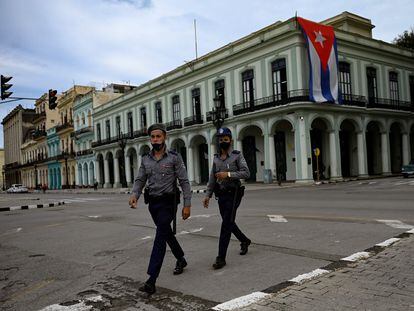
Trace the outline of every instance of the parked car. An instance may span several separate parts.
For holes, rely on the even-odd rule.
[[[404,178],[408,178],[410,175],[414,175],[414,161],[411,161],[410,164],[402,166],[402,174]]]
[[[7,193],[28,193],[28,191],[27,187],[26,187],[21,184],[12,184],[12,185],[8,190],[7,188]]]

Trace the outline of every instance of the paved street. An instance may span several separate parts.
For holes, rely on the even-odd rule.
[[[147,210],[141,201],[138,210],[129,209],[127,202],[129,194],[79,194],[59,193],[16,195],[0,194],[1,207],[15,206],[21,203],[34,204],[63,201],[64,206],[0,212],[0,289],[0,307],[5,310],[89,310],[92,305],[99,309],[124,310],[205,310],[235,298],[271,288],[297,276],[328,265],[402,233],[414,227],[414,180],[395,177],[315,186],[267,187],[246,191],[246,197],[238,211],[238,224],[253,241],[247,256],[238,256],[239,245],[236,240],[231,243],[225,269],[214,271],[211,267],[216,255],[220,222],[216,200],[207,211],[201,207],[202,194],[193,194],[192,217],[187,221],[177,221],[178,238],[184,248],[189,265],[184,274],[177,276],[171,275],[175,262],[171,252],[167,253],[158,283],[158,292],[148,300],[136,290],[147,279],[146,271],[154,235],[154,226]],[[403,275],[412,270],[413,238],[406,238],[370,259],[353,266],[343,268],[329,275],[348,275],[348,279],[335,285],[333,281],[323,287],[330,301],[345,302],[341,290],[355,280],[365,278],[363,271],[378,270],[384,273],[382,283],[387,294],[391,288],[406,287],[405,293],[412,291],[412,279]],[[295,310],[296,306],[284,305],[278,295],[270,297],[273,306]],[[350,291],[346,294],[355,297],[355,303],[345,307],[358,306],[363,297],[359,290]],[[386,287],[392,270],[396,271],[393,282],[399,286]],[[325,304],[315,291],[316,298],[311,306],[316,309],[319,302]],[[55,304],[63,304],[70,307],[59,309]],[[298,288],[284,289],[299,292]],[[376,295],[368,290],[365,295]],[[301,295],[291,295],[291,300]]]

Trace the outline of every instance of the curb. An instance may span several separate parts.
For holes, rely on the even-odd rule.
[[[256,302],[273,294],[276,294],[293,285],[298,285],[317,278],[321,276],[341,269],[342,268],[348,267],[359,261],[365,260],[376,255],[397,242],[414,234],[414,229],[412,229],[386,240],[360,252],[355,253],[349,256],[342,258],[341,259],[307,273],[299,275],[291,279],[267,288],[259,292],[256,292],[240,297],[231,300],[220,304],[212,308],[212,310],[220,311],[231,310],[235,310],[242,307],[246,307]]]
[[[17,210],[24,210],[40,208],[44,208],[57,206],[64,205],[65,203],[64,201],[61,201],[57,202],[41,204],[29,205],[18,206],[6,207],[2,207],[0,208],[0,212],[12,211]]]

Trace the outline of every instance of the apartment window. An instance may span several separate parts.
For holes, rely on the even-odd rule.
[[[101,141],[101,125],[99,122],[97,125],[97,141]]]
[[[398,78],[398,74],[395,72],[389,72],[389,79],[390,97],[392,102],[395,103],[399,101],[399,93]]]
[[[106,138],[109,139],[110,139],[111,135],[110,130],[110,120],[106,120]]]
[[[120,116],[116,116],[116,132],[118,136],[121,136],[121,118]]]
[[[371,67],[368,67],[366,71],[367,77],[368,98],[369,105],[370,104],[374,104],[376,102],[376,98],[378,98],[377,83],[377,78],[376,69]]]
[[[193,116],[194,116],[198,118],[201,116],[201,106],[200,93],[200,89],[198,88],[194,89],[193,89],[191,93],[192,93],[192,106]]]
[[[161,102],[156,102],[155,105],[155,117],[156,123],[162,123],[162,111]]]
[[[180,100],[178,95],[172,97],[173,113],[173,121],[177,121],[181,119],[180,114]]]
[[[128,132],[131,136],[133,132],[133,119],[132,112],[128,112],[127,116],[128,124]]]
[[[254,101],[254,74],[253,70],[248,70],[242,73],[242,84],[243,96],[243,100],[245,103],[250,102],[252,105]]]
[[[287,80],[286,67],[286,63],[285,59],[278,59],[271,63],[272,75],[273,94],[274,98],[276,101],[284,99],[287,99]]]
[[[142,107],[140,110],[141,120],[141,129],[143,129],[147,128],[147,124],[146,111],[146,107]]]
[[[220,98],[221,107],[224,108],[225,108],[225,82],[223,78],[222,80],[216,81],[215,84],[215,93],[216,97]]]
[[[82,112],[82,125],[85,125],[86,119],[85,121],[85,116]]]
[[[414,108],[414,76],[409,76],[409,84],[410,94],[411,104]]]
[[[350,64],[345,62],[339,62],[339,88],[341,92],[343,100],[349,100],[351,99],[352,89],[351,79]]]

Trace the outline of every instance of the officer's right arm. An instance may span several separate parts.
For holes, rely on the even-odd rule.
[[[206,196],[203,201],[203,204],[205,208],[208,208],[209,200],[212,196],[216,183],[215,170],[215,163],[213,162],[212,168],[210,173],[209,180],[207,185]]]
[[[145,170],[144,162],[142,159],[141,164],[141,165],[139,169],[137,177],[135,179],[132,191],[132,194],[130,198],[129,203],[130,204],[132,208],[136,208],[136,205],[138,200],[142,193],[143,188],[145,185],[147,180],[147,176]]]

